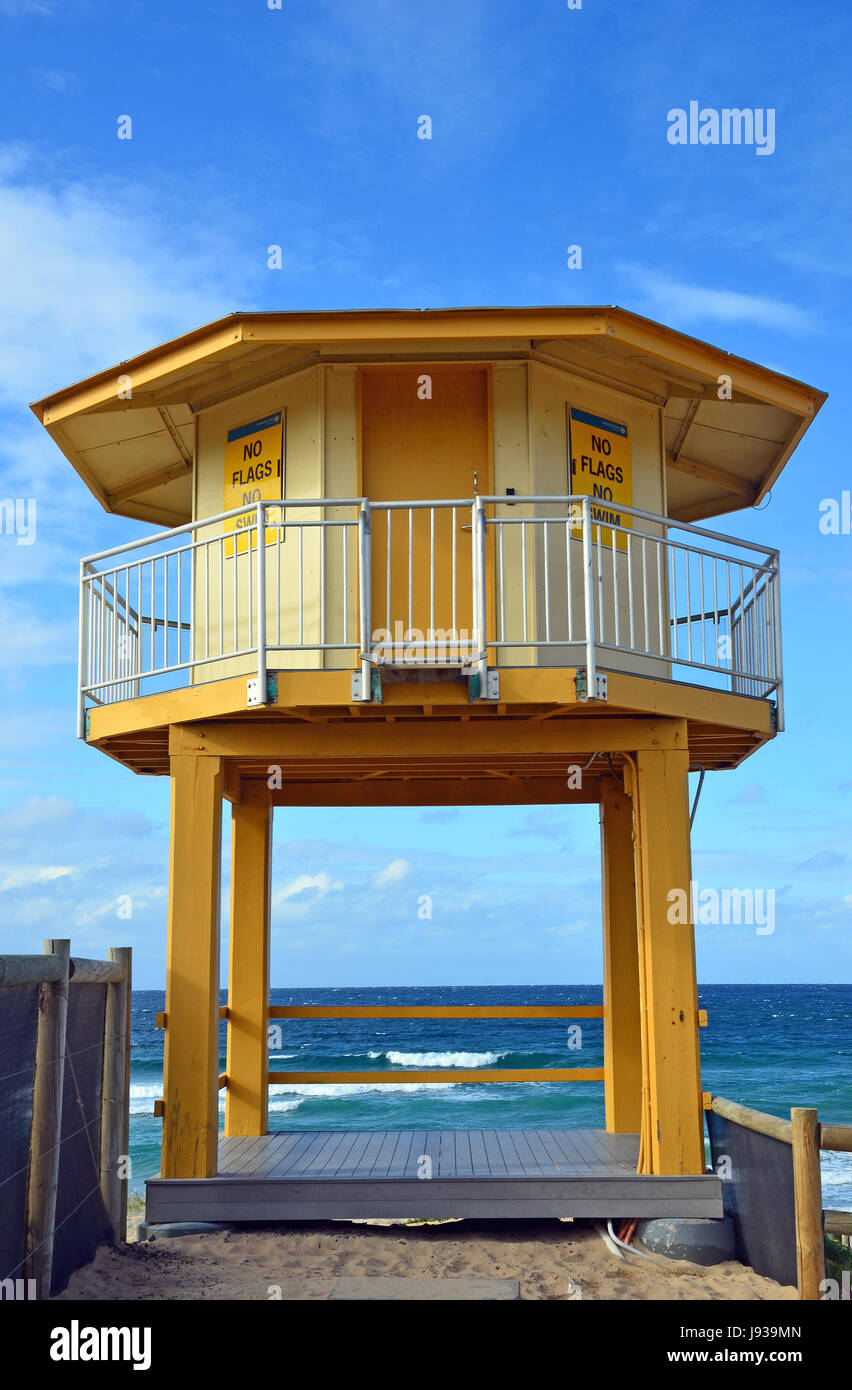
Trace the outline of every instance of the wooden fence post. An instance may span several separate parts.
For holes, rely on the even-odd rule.
[[[820,1141],[817,1109],[809,1108],[791,1108],[798,1289],[800,1301],[820,1301],[823,1293],[822,1285],[825,1278],[825,1268],[820,1159]]]
[[[43,953],[58,956],[65,964],[60,980],[39,986],[38,1025],[33,1093],[33,1110],[26,1226],[24,1274],[35,1281],[38,1298],[49,1299],[51,1292],[54,1230],[60,1154],[66,1039],[70,945],[69,940],[44,940]]]
[[[104,1205],[116,1241],[126,1241],[128,1175],[120,1177],[120,1163],[127,1160],[129,1149],[129,1094],[132,986],[132,948],[108,948],[108,959],[120,965],[124,972],[121,981],[107,984],[102,1079],[100,1146],[100,1186]]]

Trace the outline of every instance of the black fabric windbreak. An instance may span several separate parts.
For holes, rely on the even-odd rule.
[[[101,1096],[106,997],[107,985],[73,984],[69,988],[62,1125],[51,1293],[55,1294],[64,1289],[73,1271],[92,1259],[99,1244],[112,1238],[112,1229],[101,1198],[99,1172]]]
[[[726,1215],[731,1216],[734,1225],[737,1257],[760,1274],[774,1279],[782,1285],[797,1286],[797,1272],[792,1145],[762,1134],[708,1111],[707,1116],[713,1167],[723,1178],[722,1189]]]
[[[26,1218],[32,1119],[34,1074],[38,1021],[38,984],[26,984],[0,988],[0,1279],[22,1279],[23,1246]]]

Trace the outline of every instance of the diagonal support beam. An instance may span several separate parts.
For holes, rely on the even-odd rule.
[[[756,484],[716,467],[692,461],[669,452],[666,461],[669,468],[723,488],[730,492],[743,497],[750,505],[757,499],[760,489]]]

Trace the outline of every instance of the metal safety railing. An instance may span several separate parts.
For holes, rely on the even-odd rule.
[[[478,692],[485,692],[488,666],[536,663],[584,666],[588,691],[594,694],[597,669],[620,669],[778,701],[778,727],[783,728],[779,552],[628,506],[612,513],[602,499],[553,495],[377,502],[366,499],[304,499],[254,503],[92,555],[80,563],[79,734],[84,736],[86,708],[243,672],[256,675],[263,703],[267,670],[334,665],[361,672],[358,699],[370,700],[372,670],[378,666],[458,666],[479,678]]]
[[[496,533],[496,631],[487,646],[497,648],[563,649],[567,661],[572,650],[586,662],[591,690],[597,664],[606,664],[607,652],[647,659],[644,673],[689,680],[691,671],[707,672],[732,691],[766,698],[777,692],[780,718],[782,678],[779,551],[633,508],[618,506],[618,522],[597,499],[550,497],[489,498],[496,512],[485,524]],[[522,515],[506,515],[506,509],[518,507]],[[516,601],[507,613],[507,595]]]
[[[366,562],[361,499],[252,504],[191,523],[90,556],[81,562],[79,645],[80,700],[78,733],[85,733],[85,708],[175,688],[179,677],[194,681],[234,674],[225,664],[240,660],[255,669],[264,682],[269,654],[358,653],[364,617],[358,610],[359,578]],[[264,546],[257,545],[258,532],[264,532]]]

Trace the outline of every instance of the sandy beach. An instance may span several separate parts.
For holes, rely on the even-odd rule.
[[[92,1263],[76,1272],[60,1300],[251,1300],[278,1297],[285,1300],[325,1300],[340,1276],[457,1277],[519,1279],[522,1300],[665,1300],[670,1301],[795,1300],[797,1293],[733,1261],[705,1269],[687,1262],[654,1263],[633,1253],[621,1261],[608,1250],[597,1231],[589,1224],[551,1221],[491,1222],[474,1220],[440,1225],[387,1226],[334,1222],[280,1224],[273,1227],[243,1227],[119,1247],[101,1247]]]

